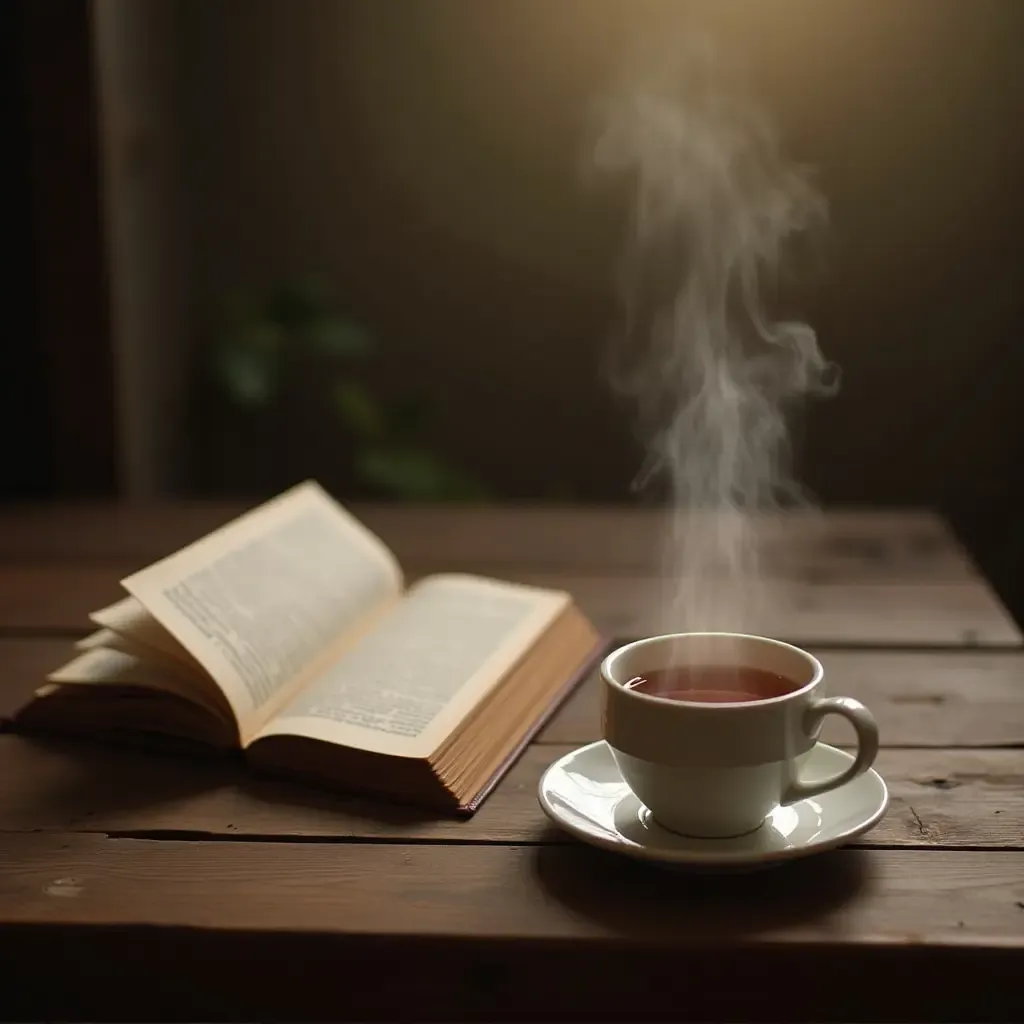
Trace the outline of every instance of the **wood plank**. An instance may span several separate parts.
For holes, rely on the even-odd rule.
[[[871,708],[879,724],[883,744],[890,746],[977,747],[1024,745],[1024,654],[1009,652],[882,652],[814,650],[825,668],[830,694],[856,697]],[[552,720],[540,738],[542,742],[579,744],[598,738],[600,731],[598,680],[596,674],[587,679]],[[827,742],[844,745],[849,735],[843,722],[827,720],[821,737]]]
[[[436,560],[435,552],[476,563],[559,570],[583,573],[597,568],[610,575],[657,575],[663,565],[664,545],[670,523],[670,511],[660,508],[571,506],[548,508],[488,508],[470,509],[367,507],[359,513],[406,560],[417,565]],[[824,513],[813,512],[763,517],[755,522],[763,568],[772,578],[911,579],[960,580],[978,575],[942,517],[925,510],[864,510],[830,509]]]
[[[0,730],[8,723],[16,711],[30,699],[33,693],[44,681],[47,674],[71,658],[71,643],[64,639],[0,639]]]
[[[1021,633],[1006,609],[1000,604],[987,584],[979,579],[956,582],[897,580],[887,583],[808,579],[802,581],[768,580],[761,607],[752,622],[728,626],[801,644],[984,646],[1020,645]],[[672,593],[666,582],[648,577],[624,577],[511,570],[507,577],[523,583],[568,589],[596,624],[607,636],[639,636],[671,631],[679,627],[666,614],[666,596]],[[720,607],[744,607],[744,600],[712,595],[710,586],[703,589]]]
[[[723,877],[665,872],[578,847],[387,845],[373,847],[314,843],[152,842],[77,835],[6,835],[0,838],[5,869],[0,880],[0,950],[6,966],[5,1009],[43,1006],[52,1019],[66,989],[93,1015],[122,1018],[159,997],[162,1017],[198,1002],[181,996],[181,978],[167,978],[167,963],[188,962],[190,983],[200,978],[203,1003],[265,1020],[284,1011],[289,1018],[415,1018],[552,1019],[568,1011],[574,1019],[663,1018],[665,991],[695,1019],[819,1020],[1012,1019],[1020,1004],[1006,1006],[1024,962],[1024,852],[841,851],[765,873]],[[52,959],[74,951],[75,986],[53,985]],[[142,984],[145,1004],[113,981],[112,965]],[[763,998],[780,976],[801,977],[782,1000]],[[383,984],[370,965],[401,965],[401,984]],[[332,963],[334,984],[324,985],[325,964]],[[883,998],[878,986],[888,983],[898,991]],[[870,976],[872,984],[849,984],[849,979]]]
[[[758,631],[802,644],[827,643],[972,646],[1017,645],[1021,638],[1016,626],[984,582],[967,580],[947,583],[900,581],[890,583],[780,582],[772,590]],[[88,613],[122,596],[118,581],[141,566],[136,560],[111,562],[62,564],[34,563],[0,565],[0,629],[12,633],[20,631],[46,631],[82,635],[89,630]],[[491,565],[474,565],[472,571],[525,583],[569,589],[605,636],[625,636],[659,632],[670,625],[661,614],[665,585],[649,578],[541,572]],[[434,565],[409,567],[410,579],[451,566]]]
[[[766,618],[743,627],[801,641],[924,644],[1021,644],[1022,634],[944,522],[928,511],[836,511],[759,519],[758,527],[764,547],[763,572],[771,587]],[[391,545],[413,578],[433,571],[459,570],[571,589],[604,631],[611,635],[635,635],[675,626],[661,616],[666,594],[660,550],[667,520],[664,509],[615,507],[424,507],[359,505],[354,510]],[[81,631],[84,614],[118,595],[118,579],[232,518],[240,506],[185,503],[172,506],[49,506],[0,514],[0,629]]]
[[[821,857],[804,872],[791,863],[753,881],[702,879],[699,886],[718,890],[719,900],[698,902],[671,898],[696,888],[686,877],[647,868],[582,847],[548,848],[385,844],[373,846],[305,843],[256,843],[150,842],[86,836],[6,835],[2,838],[6,869],[0,879],[0,915],[5,923],[147,925],[294,931],[347,931],[364,935],[451,935],[538,938],[603,938],[609,925],[632,938],[685,944],[731,938],[763,926],[762,943],[828,939],[828,926],[841,929],[847,943],[903,942],[910,931],[918,942],[955,945],[999,941],[1024,948],[1018,899],[1024,899],[1024,853],[852,851]],[[841,904],[828,908],[808,902],[808,877],[855,870],[861,876]],[[572,885],[571,877],[590,873],[589,884],[616,878],[624,886]],[[586,904],[573,914],[561,901],[570,891]],[[61,880],[73,880],[79,892],[65,896]],[[759,895],[756,905],[747,905],[742,893]],[[545,883],[550,883],[552,900],[540,898]]]
[[[595,567],[608,574],[645,575],[658,572],[667,518],[665,509],[641,507],[511,505],[497,507],[354,504],[350,509],[389,544],[403,563],[444,566],[461,570],[482,564],[584,572]],[[978,575],[946,523],[937,514],[922,510],[852,510],[839,508],[820,514],[798,513],[785,518],[769,517],[758,524],[766,563],[773,575],[794,578],[961,580]],[[116,505],[64,504],[0,511],[0,560],[123,560],[144,564],[170,553],[232,519],[246,508],[232,503],[181,502],[170,505]]]
[[[0,510],[0,561],[23,560],[77,561],[126,559],[144,565],[180,548],[230,521],[249,507],[235,502],[210,502],[181,500],[173,503],[71,502],[21,505]]]
[[[166,755],[138,753],[70,742],[42,742],[7,734],[0,737],[0,831],[94,832],[138,838],[208,838],[271,837],[535,844],[568,844],[576,841],[550,824],[540,809],[536,795],[541,773],[570,746],[531,746],[476,815],[467,821],[430,816],[411,808],[322,792],[313,788],[249,777],[233,765],[190,761]],[[877,765],[890,788],[891,804],[885,820],[854,845],[872,848],[897,846],[939,848],[1024,849],[1024,750],[891,750],[883,750]]]
[[[610,927],[631,938],[685,945],[763,931],[753,944],[828,939],[839,929],[847,943],[917,942],[953,945],[1000,941],[1024,949],[1024,932],[1017,900],[1024,899],[1024,853],[955,851],[843,851],[757,876],[733,876],[727,884],[707,875],[695,886],[688,876],[651,869],[583,847],[452,846],[432,844],[361,845],[301,843],[152,842],[87,835],[6,834],[0,837],[6,866],[0,880],[0,919],[7,923],[117,924],[310,931],[345,931],[367,935],[430,935],[606,939]],[[809,879],[833,874],[861,876],[846,879],[844,899],[829,907],[813,898]],[[718,900],[688,900],[703,886],[717,891]],[[580,901],[574,914],[564,901]]]
[[[125,596],[118,581],[142,565],[133,561],[105,563],[0,565],[0,629],[10,633],[44,631],[80,636],[92,630],[87,614]]]

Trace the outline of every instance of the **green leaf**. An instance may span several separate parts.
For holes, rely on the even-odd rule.
[[[426,428],[429,419],[430,405],[427,399],[419,395],[403,396],[396,400],[389,406],[388,414],[392,429],[393,436],[410,439],[421,437]]]
[[[220,380],[231,398],[239,404],[252,407],[266,404],[274,390],[273,372],[264,354],[253,348],[230,346],[219,350],[215,358],[215,369]]]
[[[370,335],[357,324],[339,316],[328,314],[306,326],[305,335],[310,345],[321,354],[333,358],[357,358],[367,355],[372,346]]]
[[[266,404],[275,391],[279,352],[283,338],[281,332],[275,325],[256,321],[216,340],[212,356],[213,372],[232,400],[241,405],[252,407]]]
[[[338,381],[332,391],[332,400],[335,409],[350,428],[359,435],[365,438],[380,437],[384,426],[382,414],[375,401],[357,381]]]
[[[238,332],[238,342],[269,360],[275,359],[284,339],[284,332],[276,325],[267,321],[256,321],[249,324],[242,330]]]
[[[262,317],[262,312],[256,298],[245,292],[233,291],[226,296],[221,307],[221,320],[226,330],[233,332],[239,329],[260,321]]]
[[[394,449],[375,448],[361,453],[355,459],[356,469],[363,479],[388,494],[416,500],[428,500],[436,498],[443,494],[447,480],[444,469],[435,458],[427,453]]]
[[[355,460],[356,471],[365,482],[387,494],[409,500],[435,501],[442,500],[479,500],[485,496],[484,489],[474,480],[460,471],[447,466],[439,457],[423,450],[378,446],[359,453]]]
[[[295,281],[284,283],[275,290],[267,302],[267,315],[280,325],[287,327],[306,327],[327,312],[329,303],[328,290],[324,283],[316,279],[300,279]]]

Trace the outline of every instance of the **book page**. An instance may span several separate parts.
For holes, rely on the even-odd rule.
[[[75,641],[74,646],[77,650],[86,651],[98,648],[118,651],[157,663],[179,673],[185,673],[201,683],[205,681],[205,673],[197,661],[149,616],[153,631],[149,634],[118,631],[105,627]],[[140,636],[155,639],[156,643],[148,643]],[[174,647],[174,653],[169,652],[168,647]],[[136,603],[134,597],[127,599]]]
[[[112,604],[90,613],[89,617],[92,622],[123,637],[130,642],[148,649],[154,649],[194,669],[202,668],[187,650],[171,636],[137,599],[131,596],[127,596]]]
[[[178,696],[198,704],[222,719],[227,712],[215,691],[206,691],[196,682],[166,667],[121,651],[94,646],[47,675],[47,682],[66,685],[91,686],[137,687]]]
[[[300,735],[366,750],[412,757],[428,756],[543,633],[569,602],[569,594],[459,575],[432,576],[414,586],[392,612],[304,688],[257,736]]]
[[[314,484],[309,482],[285,493],[183,550],[123,580],[122,584],[202,665],[230,702],[243,735],[251,735],[288,698],[290,690],[329,650],[398,597],[403,583],[400,569],[385,545]]]
[[[116,645],[125,642],[122,636],[107,628],[103,628],[75,641],[73,646],[76,650],[85,651],[97,648],[118,649]]]

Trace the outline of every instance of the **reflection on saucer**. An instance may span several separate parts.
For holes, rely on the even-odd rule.
[[[820,832],[822,823],[820,804],[815,801],[804,801],[797,805],[776,808],[762,826],[750,833],[730,840],[730,849],[760,853],[784,850],[796,845],[793,836],[815,835]],[[623,840],[640,845],[671,842],[677,835],[659,824],[650,810],[641,804],[632,793],[620,791],[614,813],[615,828]],[[722,840],[686,838],[689,845],[706,844],[712,849],[720,847]]]
[[[607,745],[602,741],[573,751],[551,765],[541,780],[539,794],[541,805],[553,822],[585,842],[637,858],[682,866],[728,868],[765,866],[840,846],[871,828],[883,817],[889,801],[883,779],[872,769],[846,785],[815,798],[776,808],[758,829],[745,835],[726,839],[701,839],[682,836],[662,827],[623,782]],[[808,755],[804,767],[808,775],[827,777],[844,769],[852,759],[847,752],[819,743]]]

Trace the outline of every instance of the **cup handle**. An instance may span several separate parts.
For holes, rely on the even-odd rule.
[[[811,705],[804,713],[803,726],[812,737],[824,718],[830,714],[837,714],[847,719],[853,726],[857,736],[857,749],[855,758],[848,768],[831,778],[812,783],[804,782],[794,778],[789,784],[784,800],[786,804],[819,795],[843,785],[867,771],[876,759],[879,747],[879,735],[877,725],[869,710],[860,702],[848,697],[834,697],[820,700]]]

